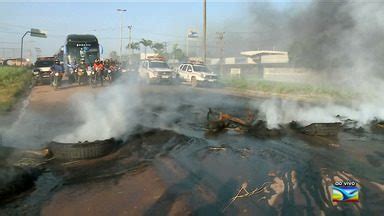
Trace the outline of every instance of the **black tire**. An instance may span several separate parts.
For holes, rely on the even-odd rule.
[[[191,86],[193,87],[197,87],[198,82],[197,81],[196,77],[191,77]]]
[[[73,74],[70,74],[68,78],[68,82],[69,84],[73,84],[74,83],[74,79]]]
[[[78,76],[78,84],[81,85],[86,85],[88,80],[86,75],[82,74],[84,75]]]
[[[53,87],[55,91],[56,90],[58,89],[58,80],[55,76],[53,83]]]
[[[117,148],[117,142],[113,138],[105,140],[92,142],[74,143],[66,143],[52,142],[49,144],[49,148],[52,153],[54,157],[60,160],[76,160],[89,159],[101,157],[106,155],[110,153]]]
[[[96,74],[96,86],[99,79],[101,86],[103,86],[104,76],[105,75],[101,72],[100,72]]]
[[[112,75],[113,74],[108,73],[107,78],[107,79],[110,84],[113,82]]]
[[[97,79],[96,74],[95,74],[91,76],[90,83],[92,88],[98,87],[97,86]]]

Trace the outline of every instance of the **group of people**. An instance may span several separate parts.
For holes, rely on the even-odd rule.
[[[81,59],[79,64],[74,63],[68,66],[72,68],[72,72],[68,75],[70,83],[77,82],[80,84],[89,82],[87,80],[93,79],[94,83],[100,81],[102,86],[105,78],[111,81],[115,78],[115,74],[117,73],[118,69],[117,63],[111,60],[107,59],[103,61],[98,58],[97,57],[93,63],[91,70],[93,71],[90,78],[88,73],[90,65],[87,64],[84,59]],[[51,68],[52,73],[51,74],[51,85],[53,85],[55,81],[55,76],[57,75],[60,83],[65,72],[63,65],[61,65],[59,60],[55,60],[54,64]]]

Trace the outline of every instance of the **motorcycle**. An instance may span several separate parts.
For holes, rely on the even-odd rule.
[[[116,74],[117,72],[115,67],[110,67],[109,69],[108,67],[108,71],[107,69],[105,75],[105,80],[108,80],[111,84],[116,78]]]
[[[54,73],[53,76],[52,86],[53,86],[56,91],[61,85],[62,75],[58,72],[52,72]]]
[[[108,69],[106,74],[106,78],[111,84],[112,82],[113,79],[112,78],[112,70],[110,69]]]
[[[74,83],[78,79],[77,74],[74,67],[72,65],[68,65],[69,73],[68,80],[70,84]]]
[[[87,75],[86,71],[82,68],[78,68],[77,71],[77,77],[78,85],[81,85],[87,83]]]
[[[103,74],[103,70],[102,68],[98,68],[96,71],[94,70],[91,71],[91,77],[90,79],[91,87],[95,88],[96,86],[97,88],[97,82],[100,81],[102,87],[103,85],[103,78],[104,80]]]
[[[96,73],[93,69],[90,74],[90,84],[92,88],[95,88],[97,85],[97,78]]]

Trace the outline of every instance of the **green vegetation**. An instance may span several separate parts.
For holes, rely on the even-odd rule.
[[[9,67],[3,66],[5,67],[0,67],[0,113],[11,110],[12,107],[15,103],[23,94],[30,84],[32,79],[32,75],[29,68],[13,67]]]
[[[355,96],[352,92],[338,89],[328,86],[317,86],[309,84],[299,83],[281,82],[264,80],[257,78],[252,77],[248,78],[225,78],[220,81],[227,87],[229,87],[241,90],[251,90],[258,91],[264,93],[277,94],[298,96],[309,97],[326,97],[341,100],[351,99]]]
[[[144,47],[145,59],[147,56],[147,47],[151,47],[153,45],[153,41],[151,40],[147,40],[143,38],[142,39],[140,42]]]

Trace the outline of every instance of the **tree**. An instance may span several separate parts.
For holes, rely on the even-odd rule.
[[[128,44],[126,47],[126,49],[130,49],[131,48],[132,49],[132,53],[134,53],[135,50],[140,50],[140,42],[132,42],[132,44]]]
[[[174,44],[172,48],[172,52],[171,54],[173,58],[178,60],[181,61],[185,60],[186,59],[186,55],[184,53],[179,47],[178,49],[178,44]]]
[[[112,60],[117,61],[119,57],[118,56],[117,52],[115,51],[111,51],[110,55],[109,55]]]
[[[142,39],[140,42],[144,47],[145,57],[146,59],[147,55],[147,47],[151,47],[153,43],[151,40],[147,40],[143,38]]]
[[[164,49],[165,47],[163,43],[153,43],[151,47],[154,51],[155,53],[160,55],[164,55],[164,51],[165,51]]]

